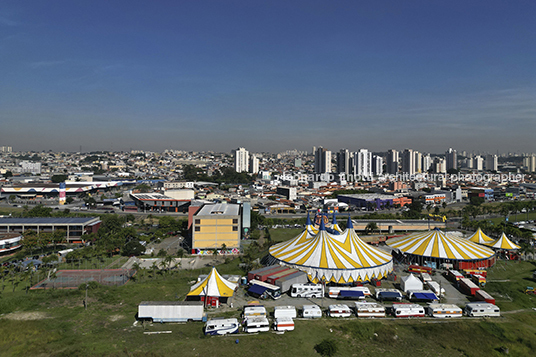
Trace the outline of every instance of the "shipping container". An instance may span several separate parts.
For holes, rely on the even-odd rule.
[[[299,271],[295,269],[287,269],[276,274],[269,276],[265,281],[271,284],[275,284],[275,281],[286,276],[287,276],[295,273]]]
[[[490,294],[483,290],[478,290],[475,294],[475,298],[478,300],[483,301],[487,303],[495,304],[495,298],[493,298]]]
[[[463,278],[458,281],[458,282],[460,289],[467,294],[475,296],[476,291],[480,290],[480,288],[469,279],[467,278]]]
[[[280,287],[282,293],[284,293],[290,290],[291,286],[294,284],[303,284],[308,282],[308,280],[307,273],[300,271],[298,271],[293,274],[280,278],[275,281],[275,285],[279,287]]]

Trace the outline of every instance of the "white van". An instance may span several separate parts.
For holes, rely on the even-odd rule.
[[[385,308],[384,306],[374,302],[364,302],[358,301],[360,302],[355,302],[355,312],[357,317],[385,317]]]
[[[303,305],[302,314],[303,318],[320,318],[322,317],[322,313],[321,308],[317,305]]]
[[[244,309],[243,314],[243,318],[256,317],[266,317],[267,314],[264,306],[258,305],[260,306],[245,306]]]
[[[324,287],[320,284],[306,283],[308,284],[293,284],[290,291],[290,297],[296,297],[301,298],[299,297],[312,298],[318,298],[323,297],[324,293]]]
[[[293,306],[276,306],[274,309],[274,317],[275,319],[280,318],[287,317],[292,319],[297,317],[297,312],[295,307]]]
[[[430,303],[426,308],[428,316],[438,318],[449,318],[462,317],[463,313],[462,309],[456,305],[452,304],[438,304]]]
[[[416,304],[408,304],[402,303],[404,304],[394,304],[393,307],[393,315],[398,318],[407,317],[424,317],[425,315],[424,307],[420,305]]]
[[[238,333],[239,325],[237,318],[230,318],[228,319],[212,319],[208,321],[205,326],[205,335],[223,335],[227,334]]]
[[[467,302],[464,312],[467,316],[474,317],[500,317],[500,308],[495,305],[490,303],[478,302],[468,303]]]
[[[328,294],[330,298],[344,298],[346,297],[353,298],[351,297],[364,299],[367,296],[371,295],[369,288],[362,286],[350,286],[346,287],[328,287]]]
[[[273,329],[276,331],[289,331],[294,330],[295,327],[293,319],[289,317],[281,317],[275,319],[274,325]]]
[[[334,305],[329,305],[329,316],[332,317],[350,317],[352,313],[350,309],[347,305],[343,304],[336,304]]]
[[[244,332],[249,333],[265,332],[269,331],[269,322],[267,318],[262,316],[258,316],[256,317],[250,317],[245,319],[244,326]]]

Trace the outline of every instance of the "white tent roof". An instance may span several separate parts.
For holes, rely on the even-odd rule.
[[[513,250],[521,249],[519,248],[521,247],[517,245],[508,239],[504,233],[502,233],[501,237],[494,241],[487,244],[489,246],[496,249]]]
[[[236,287],[236,284],[230,282],[222,277],[214,267],[213,267],[209,275],[205,279],[198,283],[193,286],[187,296],[200,296],[223,297],[231,297],[233,294]]]

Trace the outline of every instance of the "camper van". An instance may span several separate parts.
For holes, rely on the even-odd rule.
[[[212,319],[207,322],[205,328],[205,335],[223,335],[227,334],[238,333],[239,325],[237,318],[230,318],[228,319]]]
[[[346,287],[328,287],[328,297],[338,299],[349,298],[358,298],[363,299],[367,296],[371,295],[370,291],[367,287],[361,286],[357,286],[353,287],[350,286]]]
[[[322,317],[322,313],[321,308],[317,305],[303,305],[302,316],[305,318],[320,318]]]
[[[334,305],[329,305],[329,316],[332,317],[350,317],[352,313],[350,309],[347,305],[343,304],[336,304]]]
[[[424,307],[421,306],[416,304],[409,304],[404,303],[400,304],[394,304],[393,307],[393,316],[398,318],[407,317],[424,317],[425,315]]]
[[[244,332],[249,333],[265,332],[269,331],[269,326],[270,326],[269,322],[267,318],[262,316],[257,316],[255,317],[249,317],[245,319],[244,326]]]
[[[371,302],[355,302],[355,312],[357,317],[385,317],[385,307],[377,303]]]
[[[438,318],[447,318],[462,317],[463,313],[462,309],[457,306],[453,304],[434,304],[430,303],[426,308],[428,316]]]
[[[244,309],[243,314],[243,318],[258,317],[266,317],[267,313],[266,314],[266,309],[264,306],[260,305],[255,305],[257,306],[245,306]]]
[[[293,319],[289,317],[279,317],[281,318],[276,318],[274,323],[273,328],[276,331],[289,331],[294,330],[295,325]]]
[[[287,317],[292,319],[297,317],[296,307],[292,306],[276,306],[274,309],[274,318],[280,318]]]
[[[290,293],[291,297],[317,298],[323,297],[324,293],[323,285],[317,284],[308,283],[306,284],[293,284],[291,288]]]
[[[495,305],[490,303],[476,302],[471,303],[467,303],[464,312],[467,316],[472,317],[500,317],[500,308]]]

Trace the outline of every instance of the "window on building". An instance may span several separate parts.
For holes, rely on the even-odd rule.
[[[196,226],[195,229],[196,232],[199,232],[200,231],[200,227],[198,226]]]
[[[233,226],[232,230],[234,231],[238,231],[238,226]]]
[[[238,224],[238,219],[233,219],[233,224]]]
[[[195,223],[196,225],[200,224],[201,219],[200,221],[200,219],[195,219]]]

